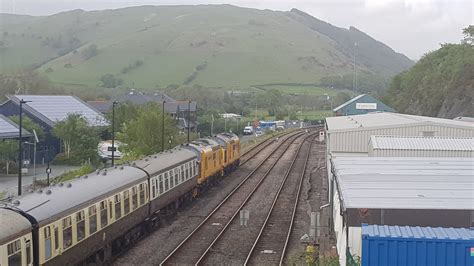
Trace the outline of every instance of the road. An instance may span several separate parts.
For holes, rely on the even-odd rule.
[[[17,194],[18,176],[16,175],[0,175],[0,193],[7,193],[3,196],[15,195]],[[50,167],[52,171],[50,178],[53,178],[60,175],[65,173],[79,168],[80,166],[55,165],[51,165]],[[28,187],[33,183],[34,177],[33,173],[34,171],[33,167],[30,167],[28,173],[29,174],[22,174],[22,187]],[[39,180],[43,180],[47,179],[46,168],[46,164],[44,165],[38,164],[36,171],[37,172],[36,179]]]

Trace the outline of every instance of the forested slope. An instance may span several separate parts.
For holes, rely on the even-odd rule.
[[[473,99],[474,101],[474,51],[471,37],[466,37],[465,41],[461,44],[445,44],[439,49],[429,53],[424,56],[410,69],[394,77],[385,98],[385,102],[400,112],[421,115],[442,117],[445,118],[453,118],[459,116],[474,116]]]

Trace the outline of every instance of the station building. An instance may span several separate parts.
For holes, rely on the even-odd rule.
[[[104,127],[108,125],[108,122],[102,114],[75,96],[59,95],[11,95],[6,102],[0,105],[0,114],[7,116],[20,115],[20,100],[28,101],[23,106],[23,115],[27,116],[44,129],[45,135],[45,140],[38,145],[38,159],[44,158],[46,153],[49,160],[52,158],[60,151],[60,143],[58,139],[52,135],[52,131],[56,123],[65,119],[72,113],[82,115],[87,121],[90,126],[97,127]]]
[[[332,190],[331,206],[332,222],[337,241],[337,249],[341,265],[346,265],[347,256],[355,257],[360,256],[361,244],[361,225],[366,224],[466,228],[474,227],[474,166],[471,158],[374,157],[339,157],[331,159]]]
[[[362,94],[352,99],[333,109],[334,114],[337,116],[346,116],[351,115],[366,114],[372,112],[395,112],[394,109],[386,105],[382,102],[376,99],[370,95]]]

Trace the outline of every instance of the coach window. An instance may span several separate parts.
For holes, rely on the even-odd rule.
[[[101,224],[101,228],[104,228],[108,223],[107,206],[107,201],[105,200],[101,202],[100,203],[100,212]]]
[[[186,163],[186,168],[185,175],[187,177],[185,177],[187,181],[190,177],[189,174],[189,163]]]
[[[31,242],[28,238],[28,241],[27,239],[25,243],[26,253],[26,261],[27,265],[30,265],[31,263]]]
[[[127,190],[123,192],[124,202],[124,215],[128,214],[130,210],[130,203],[129,190]]]
[[[13,242],[9,244],[8,244],[7,248],[8,254],[8,265],[22,265],[21,257],[21,244],[20,240],[17,240]]]
[[[171,188],[175,187],[174,176],[174,175],[173,171],[169,171],[170,183],[170,188]]]
[[[168,173],[166,173],[165,172],[164,177],[165,191],[168,191],[169,189],[169,184]]]
[[[174,171],[174,175],[175,185],[178,185],[179,183],[179,170],[177,169],[172,170]]]
[[[140,184],[139,186],[140,190],[140,205],[143,205],[145,202],[145,186],[144,184]]]
[[[114,196],[115,200],[115,220],[118,220],[121,216],[121,196],[122,195],[118,194]]]
[[[132,187],[132,209],[135,210],[138,206],[138,198],[137,187],[135,186],[136,187]]]
[[[151,182],[152,194],[152,198],[155,198],[157,194],[157,192],[156,179],[152,179]]]
[[[85,220],[84,211],[79,211],[81,212],[76,213],[77,234],[77,241],[81,241],[85,236]]]
[[[62,220],[63,236],[63,249],[66,249],[72,246],[72,224],[71,217],[68,217]]]
[[[184,182],[185,181],[184,170],[184,166],[182,165],[180,166],[181,172],[180,170],[181,175],[180,173],[180,178],[181,182]]]
[[[159,194],[163,194],[164,192],[163,176],[164,175],[160,175],[159,178]]]
[[[51,238],[51,230],[50,226],[45,226],[43,230],[44,230],[44,240],[45,246],[44,244],[45,250],[45,257],[46,261],[48,259],[52,256],[52,250],[51,243],[52,245]]]
[[[92,234],[96,232],[97,230],[97,215],[96,206],[94,205],[89,207],[89,234]]]
[[[59,240],[59,228],[56,226],[54,226],[54,248],[56,252],[60,247]]]

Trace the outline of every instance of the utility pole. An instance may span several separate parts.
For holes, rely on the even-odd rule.
[[[112,155],[111,162],[113,168],[115,161],[115,107],[118,103],[115,101],[113,102],[112,111],[112,151]]]
[[[162,151],[164,151],[164,144],[165,146],[164,142],[165,120],[164,122],[165,104],[166,103],[163,99],[162,106],[162,133],[161,131],[162,139]]]
[[[188,117],[187,126],[187,143],[190,143],[190,106],[191,102],[192,101],[188,100],[188,115],[187,119]]]
[[[23,160],[22,141],[22,120],[23,104],[24,104],[32,101],[26,101],[22,99],[20,101],[20,105],[19,124],[19,138],[18,143],[19,147],[18,156],[18,195],[19,197],[22,193],[22,168]]]
[[[211,136],[213,136],[213,131],[214,121],[214,117],[212,113],[211,116]]]

